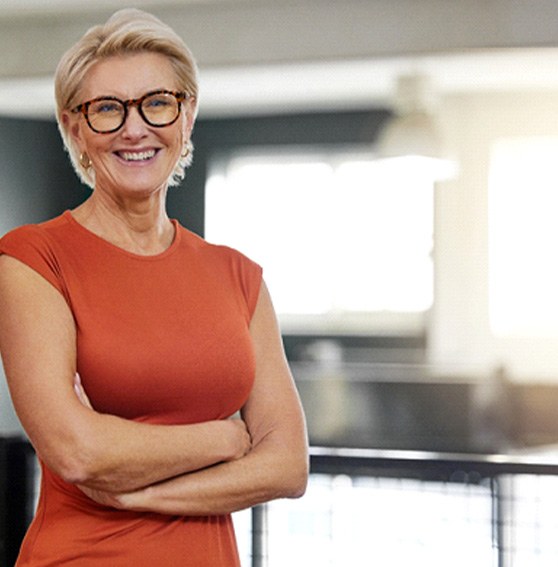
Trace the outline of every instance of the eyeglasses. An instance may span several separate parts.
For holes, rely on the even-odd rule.
[[[115,97],[100,97],[83,103],[74,108],[72,112],[82,112],[89,126],[94,132],[104,134],[112,133],[118,130],[124,125],[130,107],[136,106],[142,119],[150,126],[159,128],[171,125],[179,118],[182,104],[190,96],[183,92],[178,92],[163,90],[158,90],[146,94],[139,98],[123,101]]]

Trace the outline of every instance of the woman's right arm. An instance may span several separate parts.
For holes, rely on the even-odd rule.
[[[244,423],[239,420],[212,421],[198,424],[170,426],[143,424],[96,412],[81,403],[74,390],[74,379],[76,372],[76,331],[73,316],[65,300],[55,288],[31,268],[10,256],[0,254],[0,350],[14,406],[21,422],[38,455],[53,471],[69,482],[111,492],[129,491],[221,462],[238,459],[250,450],[250,439]]]

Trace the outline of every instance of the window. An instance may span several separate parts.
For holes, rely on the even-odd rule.
[[[334,153],[240,153],[213,165],[206,189],[206,239],[238,249],[262,265],[284,330],[305,331],[315,327],[336,332],[422,331],[425,313],[430,308],[433,298],[433,182],[411,170],[389,169],[362,153],[341,151]]]
[[[558,209],[558,172],[555,165],[558,152],[558,138],[549,137],[500,140],[494,147],[491,158],[491,172],[489,189],[490,297],[490,322],[493,333],[497,336],[520,337],[558,337],[558,302],[555,297],[558,286],[558,272],[555,266],[555,253],[558,240],[558,224],[556,220]]]

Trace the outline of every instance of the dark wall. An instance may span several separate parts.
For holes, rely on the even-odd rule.
[[[60,213],[63,209],[75,206],[88,195],[88,190],[80,184],[71,167],[55,123],[47,120],[27,120],[1,117],[0,122],[0,234],[20,224],[45,220]]]

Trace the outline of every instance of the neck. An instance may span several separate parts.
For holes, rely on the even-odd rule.
[[[87,229],[108,241],[126,250],[137,254],[150,255],[161,253],[171,245],[174,237],[174,228],[167,215],[162,198],[156,198],[146,201],[126,203],[107,199],[94,191],[90,198],[72,212],[75,219]]]

